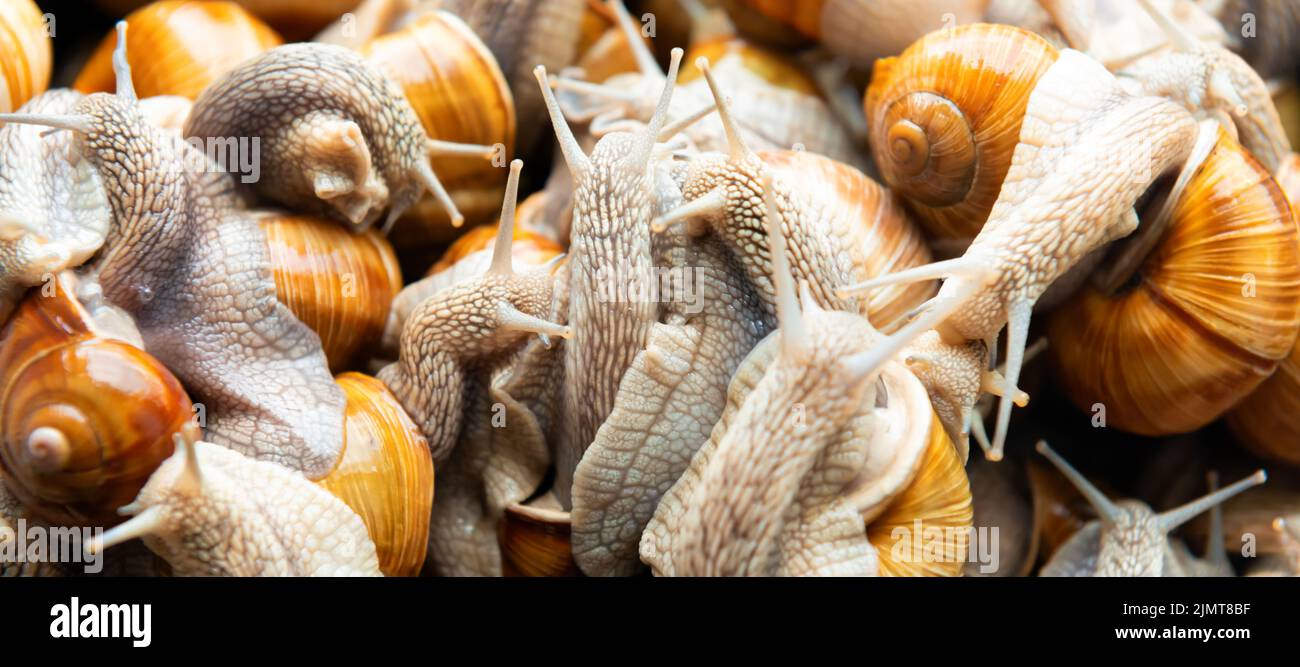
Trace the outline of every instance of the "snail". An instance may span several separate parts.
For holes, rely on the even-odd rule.
[[[333,216],[358,231],[365,231],[387,210],[384,231],[428,189],[448,212],[454,227],[463,223],[463,217],[429,164],[429,156],[462,154],[467,150],[486,155],[492,151],[487,147],[471,147],[430,140],[398,85],[356,53],[342,47],[312,43],[279,46],[243,63],[206,88],[196,101],[184,131],[187,140],[210,142],[241,137],[259,137],[258,150],[263,167],[253,189],[264,197],[299,211]]]
[[[360,517],[328,491],[279,464],[250,459],[230,449],[202,441],[194,442],[176,433],[174,452],[153,474],[133,502],[119,510],[130,519],[86,544],[87,553],[98,553],[132,539],[141,538],[148,548],[168,562],[176,576],[381,576],[374,546]]]
[[[72,136],[64,132],[43,138],[41,128],[12,123],[0,128],[0,323],[4,322],[27,288],[44,283],[62,270],[80,265],[100,249],[109,231],[110,219],[106,189],[98,171],[79,154]],[[82,99],[81,94],[65,90],[54,90],[40,95],[20,108],[24,114],[60,114],[72,111]]]
[[[1207,534],[1204,552],[1201,558],[1195,558],[1181,541],[1174,543],[1175,554],[1187,576],[1228,577],[1235,576],[1224,545],[1223,508],[1219,503],[1209,509],[1210,525]],[[1211,493],[1218,490],[1218,473],[1210,470],[1207,474],[1206,481]]]
[[[1193,117],[1175,102],[1155,97],[1130,95],[1099,63],[1076,51],[1065,48],[1039,79],[1027,103],[1009,173],[985,224],[962,256],[841,288],[840,293],[847,296],[882,287],[939,277],[946,278],[937,295],[906,328],[911,331],[934,327],[945,345],[961,346],[974,339],[991,344],[1005,324],[1007,331],[1004,383],[994,436],[986,456],[1000,459],[1028,336],[1028,327],[1034,303],[1053,282],[1105,244],[1132,233],[1139,221],[1132,206],[1157,178],[1188,160],[1198,129]]]
[[[572,226],[568,265],[570,303],[567,316],[572,328],[572,338],[564,347],[565,379],[562,402],[564,431],[557,442],[555,493],[563,507],[571,507],[572,472],[612,409],[619,383],[636,354],[644,348],[651,327],[657,318],[656,304],[647,299],[600,299],[602,286],[629,276],[652,276],[650,220],[652,216],[653,171],[649,168],[656,141],[662,137],[682,50],[676,49],[658,106],[649,126],[633,132],[612,132],[600,138],[590,156],[584,154],[550,89],[544,66],[535,70],[565,162],[574,182]],[[615,270],[620,276],[602,275]]]
[[[815,0],[811,2],[774,2],[770,0],[742,0],[731,3],[733,16],[744,6],[789,27],[803,36],[820,41],[826,48],[856,64],[866,65],[877,59],[897,54],[918,38],[936,29],[980,21],[990,0]]]
[[[807,281],[820,306],[860,311],[886,330],[933,293],[915,285],[878,292],[859,303],[839,297],[834,291],[840,285],[925,264],[930,257],[917,231],[889,193],[854,168],[804,151],[752,152],[742,139],[729,104],[723,96],[708,61],[701,57],[696,64],[710,86],[730,144],[725,154],[707,154],[691,159],[683,189],[686,203],[654,220],[656,231],[678,223],[705,224],[719,236],[740,259],[750,279],[770,305],[773,295],[766,258],[755,242],[766,235],[750,202],[761,194],[752,188],[763,182],[760,174],[773,171],[792,261],[797,280]]]
[[[1157,21],[1173,46],[1173,52],[1154,55],[1136,62],[1119,72],[1120,82],[1136,94],[1161,95],[1175,100],[1202,117],[1224,118],[1225,112],[1229,119],[1224,124],[1235,127],[1238,140],[1272,174],[1290,153],[1290,144],[1266,83],[1243,59],[1222,46],[1202,43],[1168,15],[1158,10],[1150,0],[1139,0],[1139,4]]]
[[[282,43],[280,36],[271,28],[242,7],[232,2],[198,2],[183,0],[166,0],[151,3],[127,15],[125,19],[132,27],[134,47],[127,50],[127,59],[132,68],[134,84],[138,97],[145,98],[161,95],[174,95],[194,100],[210,84],[244,61]],[[72,88],[82,93],[109,92],[114,88],[113,54],[115,47],[115,35],[110,33],[101,42],[77,76]]]
[[[335,379],[347,397],[345,448],[336,467],[317,483],[344,502],[361,517],[375,546],[379,568],[386,576],[415,576],[424,562],[428,544],[429,518],[434,496],[434,471],[428,447],[423,436],[396,399],[383,384],[374,378],[357,373],[343,373]]]
[[[363,348],[383,332],[392,302],[403,285],[396,255],[387,240],[375,230],[354,234],[329,220],[318,217],[268,213],[257,217],[266,238],[278,300],[289,308],[299,320],[318,334],[331,371],[339,371],[355,367],[371,352]]]
[[[717,74],[736,97],[733,103],[751,110],[753,118],[734,119],[745,140],[760,148],[783,149],[797,147],[857,166],[865,164],[854,142],[819,94],[814,80],[787,58],[732,38],[694,43],[689,53],[714,55]],[[620,0],[611,0],[610,5],[637,60],[638,72],[613,76],[598,85],[563,75],[554,80],[555,89],[569,94],[573,104],[566,105],[567,115],[576,120],[591,120],[591,133],[597,137],[631,119],[644,123],[649,122],[655,107],[656,95],[665,79],[662,70],[641,38],[636,24]],[[683,133],[701,150],[723,150],[727,143],[725,131],[718,123],[702,120],[710,109],[710,95],[698,72],[684,69],[668,116],[669,122],[686,124]]]
[[[571,333],[568,327],[544,319],[552,316],[552,278],[549,265],[525,274],[515,273],[511,251],[517,190],[522,161],[512,162],[496,243],[487,275],[455,284],[426,298],[413,310],[402,328],[400,360],[384,368],[377,377],[392,389],[428,439],[437,468],[438,502],[434,504],[430,530],[430,559],[435,570],[444,574],[501,574],[495,527],[505,506],[526,499],[542,482],[549,459],[540,427],[528,408],[510,395],[510,381],[498,383],[498,375],[511,364],[530,333],[567,338]]]
[[[732,379],[728,406],[707,444],[695,455],[688,470],[659,505],[641,540],[641,557],[658,575],[815,575],[931,573],[960,574],[971,517],[969,485],[955,450],[934,418],[923,388],[904,367],[869,352],[881,336],[857,314],[821,310],[806,288],[801,299],[796,298],[771,175],[764,190],[780,328],[752,350]],[[943,533],[939,562],[913,562],[914,520]]]
[[[1136,267],[1118,290],[1089,285],[1047,317],[1047,334],[1052,341],[1051,353],[1065,393],[1082,409],[1094,412],[1104,405],[1106,424],[1144,435],[1167,435],[1192,431],[1216,419],[1257,388],[1291,352],[1300,324],[1300,240],[1286,197],[1267,171],[1217,124],[1208,120],[1202,127],[1194,154],[1204,159],[1191,162],[1162,205],[1155,202],[1144,209],[1141,217],[1150,230],[1164,229],[1149,252],[1135,262],[1113,262]]]
[[[100,174],[112,218],[108,236],[93,262],[82,269],[88,283],[97,284],[105,302],[124,311],[136,321],[145,349],[174,373],[205,409],[207,439],[289,466],[315,479],[332,469],[342,448],[344,397],[329,374],[318,338],[277,301],[264,238],[255,220],[238,206],[232,177],[204,161],[200,151],[191,144],[146,123],[139,111],[126,58],[126,23],[118,23],[117,93],[93,94],[79,100],[70,113],[0,114],[0,121],[49,126],[72,133],[74,150]]]
[[[1100,517],[1087,524],[1061,547],[1041,570],[1040,576],[1183,576],[1187,575],[1172,548],[1169,533],[1189,520],[1248,488],[1262,484],[1268,478],[1263,470],[1237,482],[1179,507],[1157,514],[1142,501],[1128,500],[1117,503],[1111,501],[1043,441],[1039,441],[1036,447],[1038,452],[1050,460],[1088,500]]]
[[[0,6],[0,85],[0,112],[11,112],[46,90],[49,84],[52,62],[51,33],[52,25],[47,22],[49,15],[44,15],[33,0],[13,0]]]
[[[172,454],[172,433],[180,432],[198,438],[193,406],[180,382],[157,360],[128,341],[135,332],[116,330],[112,323],[97,323],[88,309],[75,297],[76,283],[71,274],[60,274],[47,286],[33,290],[0,333],[0,469],[0,475],[13,494],[35,515],[56,525],[110,525],[117,522],[116,508],[133,498],[160,463]]]
[[[434,153],[431,167],[470,226],[492,219],[498,209],[504,189],[506,168],[516,145],[516,107],[506,79],[492,53],[464,22],[449,12],[439,10],[420,13],[400,28],[360,44],[357,52],[400,87],[424,130],[441,150]],[[393,236],[398,245],[416,246],[447,238],[452,216],[435,199],[425,195],[409,208],[395,229]]]

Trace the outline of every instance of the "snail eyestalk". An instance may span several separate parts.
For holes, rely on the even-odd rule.
[[[666,142],[678,134],[717,110],[717,105],[715,103],[707,106],[665,126],[656,139],[660,142]]]
[[[765,172],[763,178],[765,209],[765,219],[772,262],[772,274],[775,291],[775,300],[783,354],[791,358],[796,358],[810,349],[811,340],[804,324],[799,301],[795,291],[794,280],[786,252],[786,241],[774,195],[773,180],[770,172]]]
[[[696,199],[686,203],[653,220],[651,226],[653,232],[662,233],[670,227],[681,222],[697,217],[709,217],[719,215],[725,212],[726,206],[726,196],[723,190],[719,188],[710,191]]]
[[[85,552],[92,555],[100,553],[107,549],[133,539],[157,533],[165,525],[166,521],[163,515],[164,511],[160,506],[151,507],[136,515],[131,519],[105,532],[100,537],[93,539],[85,545]]]
[[[880,287],[924,281],[942,279],[962,275],[984,275],[987,269],[976,259],[967,257],[958,257],[879,276],[869,280],[837,289],[837,294],[844,299]]]
[[[681,60],[684,52],[681,48],[674,48],[672,52],[670,66],[655,112],[648,125],[643,162],[648,164],[655,144],[660,134],[667,122],[667,117],[679,70]]]
[[[1267,473],[1261,469],[1250,476],[1239,481],[1179,507],[1159,514],[1157,520],[1160,527],[1166,534],[1205,511],[1248,489],[1261,484],[1267,481]]]
[[[579,179],[589,172],[591,167],[589,159],[583,152],[580,145],[566,121],[552,90],[548,84],[546,68],[540,65],[534,69],[535,76],[541,88],[543,97],[559,144],[567,166],[575,179]]]
[[[696,61],[696,66],[703,74],[714,100],[727,137],[730,156],[734,159],[739,160],[754,157],[752,152],[745,144],[740,134],[739,129],[730,110],[728,102],[722,93],[712,74],[708,59],[700,56]]]
[[[491,158],[496,152],[496,146],[471,144],[428,139],[426,143],[427,153],[434,157],[472,157]]]
[[[992,446],[988,456],[991,461],[1001,460],[1007,435],[1011,408],[1019,390],[1016,386],[1024,359],[1030,321],[1032,315],[1033,301],[1025,299],[1014,302],[1008,308],[1007,339],[1007,357],[1000,401]]]
[[[541,335],[552,336],[568,339],[573,335],[571,327],[552,322],[521,312],[512,305],[506,302],[502,302],[498,305],[496,314],[498,327],[502,329],[522,331]]]
[[[510,169],[491,262],[489,273],[501,275],[513,275],[512,246],[519,179],[523,164],[522,160],[515,159],[511,162]]]
[[[15,123],[37,125],[66,130],[70,130],[84,134],[90,134],[93,129],[93,120],[88,116],[73,114],[36,114],[14,113],[0,113],[0,123]]]
[[[1036,444],[1036,450],[1054,464],[1057,468],[1089,502],[1098,513],[1099,517],[1106,523],[1113,523],[1118,518],[1120,511],[1118,507],[1078,471],[1055,452],[1043,439]]]
[[[137,103],[137,98],[133,83],[131,70],[127,55],[127,22],[123,20],[116,23],[117,43],[112,56],[112,62],[116,85],[116,95],[123,100],[131,104]]]
[[[464,224],[464,217],[455,204],[450,195],[440,181],[430,165],[426,160],[422,160],[417,163],[417,172],[424,184],[447,212],[450,218],[453,227],[458,228]]]
[[[606,6],[612,9],[616,16],[618,24],[624,34],[626,40],[639,69],[642,74],[647,76],[662,77],[663,74],[653,54],[643,40],[636,22],[632,17],[621,0],[609,0]]]

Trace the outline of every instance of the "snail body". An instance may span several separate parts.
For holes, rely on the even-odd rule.
[[[735,373],[728,406],[711,439],[694,457],[690,467],[661,503],[641,540],[641,556],[657,575],[864,575],[904,573],[909,567],[897,562],[898,569],[876,544],[882,531],[897,541],[894,528],[912,519],[909,509],[899,508],[897,516],[888,508],[912,482],[937,482],[943,507],[930,520],[954,527],[970,526],[970,491],[957,454],[934,420],[923,388],[902,365],[873,357],[869,351],[881,336],[857,314],[821,310],[805,289],[802,307],[794,295],[794,282],[786,256],[774,190],[768,186],[765,199],[780,323],[778,331],[759,344]],[[960,574],[962,558],[950,558],[937,571]],[[931,453],[936,457],[934,477],[917,471]],[[941,438],[932,450],[930,435],[935,433]]]
[[[175,452],[153,474],[133,502],[122,510],[132,517],[86,546],[91,554],[139,537],[148,548],[168,562],[176,576],[381,576],[376,551],[363,522],[343,501],[291,470],[274,463],[253,460],[227,448],[201,441],[193,442],[175,435]]]
[[[62,270],[78,266],[92,257],[102,246],[108,234],[111,220],[106,188],[98,170],[78,153],[75,138],[67,133],[42,138],[42,128],[14,123],[0,129],[0,172],[5,176],[0,182],[0,323],[4,322],[27,288],[48,282]],[[74,91],[54,90],[41,95],[21,107],[25,114],[60,114],[72,111],[83,97]]]
[[[203,158],[191,144],[145,122],[139,110],[125,57],[126,23],[119,23],[116,94],[92,94],[81,99],[69,114],[0,114],[0,121],[50,126],[73,133],[75,150],[99,172],[113,219],[104,245],[85,273],[101,286],[104,299],[134,318],[146,350],[169,368],[206,408],[206,438],[318,477],[332,469],[342,448],[344,397],[329,374],[318,338],[277,301],[264,238],[254,219],[241,209],[230,174],[192,167]]]
[[[116,508],[132,499],[157,467],[173,453],[172,433],[182,432],[195,439],[200,435],[191,401],[175,376],[152,356],[97,324],[75,294],[71,276],[59,275],[50,286],[30,294],[0,334],[0,423],[3,427],[0,472],[6,486],[35,515],[57,525],[111,525],[119,520]]]
[[[1249,488],[1263,483],[1267,478],[1262,469],[1251,476],[1177,508],[1158,514],[1144,503],[1134,500],[1112,502],[1043,442],[1037,444],[1038,451],[1049,459],[1093,505],[1100,518],[1088,523],[1062,546],[1042,569],[1040,576],[1186,576],[1167,536],[1170,532],[1192,518]]]
[[[183,132],[188,139],[214,140],[235,137],[258,137],[263,170],[254,188],[261,195],[296,210],[330,215],[359,231],[367,230],[387,210],[386,229],[428,188],[450,213],[453,226],[459,226],[464,219],[428,163],[429,154],[454,149],[430,143],[417,115],[397,85],[359,55],[343,47],[310,43],[280,46],[242,64],[208,87],[196,102]]]

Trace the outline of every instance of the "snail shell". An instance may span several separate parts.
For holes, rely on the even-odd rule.
[[[1058,52],[1045,39],[1022,29],[1003,25],[975,24],[932,32],[906,49],[899,57],[878,60],[865,99],[873,160],[889,188],[903,197],[930,232],[942,238],[970,239],[978,233],[998,197],[1020,135],[1021,125],[1030,95],[1038,81],[1057,58]]]
[[[1105,405],[1107,424],[1142,435],[1164,435],[1187,432],[1213,421],[1263,382],[1291,351],[1300,327],[1300,240],[1286,197],[1267,171],[1221,128],[1214,146],[1173,207],[1169,225],[1127,289],[1110,296],[1091,286],[1050,316],[1048,327],[1052,355],[1066,393],[1081,409],[1090,410],[1098,403]]]
[[[51,75],[52,53],[49,29],[39,7],[31,0],[11,0],[0,4],[0,112],[12,112],[30,99],[46,90]]]
[[[160,95],[174,95],[194,99],[209,84],[244,61],[282,43],[280,36],[270,27],[235,3],[168,0],[147,5],[126,16],[133,35],[126,52],[137,96],[142,98]],[[104,38],[78,75],[73,87],[84,93],[114,91],[115,85],[112,58],[116,40],[115,34],[111,32]]]
[[[736,16],[735,6],[743,4],[766,17],[795,30],[803,36],[818,40],[833,52],[857,64],[868,64],[876,59],[897,54],[918,38],[933,30],[981,20],[989,0],[813,0],[805,2],[787,2],[780,0],[743,0],[730,3]],[[738,22],[744,24],[742,17]]]
[[[375,546],[380,569],[386,576],[415,576],[425,560],[428,541],[429,518],[434,496],[434,469],[428,446],[418,428],[405,412],[394,395],[379,380],[357,373],[344,373],[335,380],[347,396],[345,449],[336,467],[318,483],[339,498],[361,517]]]
[[[561,509],[553,494],[547,494],[527,503],[515,503],[506,507],[499,534],[503,573],[507,576],[538,577],[581,577],[581,572],[572,555],[570,513]]]
[[[507,169],[516,141],[515,103],[505,77],[491,52],[464,22],[449,12],[435,11],[420,16],[400,30],[378,37],[362,46],[360,53],[401,88],[428,136],[441,141],[498,147],[490,162],[478,156],[434,155],[432,167],[470,225],[491,220],[499,210],[505,186]],[[413,243],[446,240],[452,237],[450,220],[445,210],[427,194],[407,212],[395,233],[395,243],[406,245],[405,239],[414,238]]]
[[[192,403],[178,380],[158,360],[127,342],[104,335],[74,295],[71,283],[63,275],[51,283],[31,291],[0,334],[0,427],[3,431],[0,452],[0,475],[8,488],[33,514],[52,523],[67,525],[111,525],[121,520],[115,510],[133,499],[156,468],[173,453],[173,433],[199,438]]]
[[[355,235],[328,219],[284,214],[270,214],[261,218],[260,223],[266,236],[278,299],[291,309],[297,318],[318,334],[331,369],[337,372],[363,362],[363,347],[383,333],[391,303],[403,286],[400,268],[391,245],[376,229]]]
[[[1300,344],[1296,344],[1279,365],[1276,371],[1236,408],[1229,413],[1227,420],[1237,438],[1257,455],[1300,466],[1300,399]],[[1292,154],[1283,164],[1277,175],[1277,182],[1290,201],[1300,200],[1300,155]]]

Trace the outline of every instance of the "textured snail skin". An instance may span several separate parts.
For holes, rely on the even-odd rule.
[[[698,449],[707,441],[726,404],[728,381],[748,352],[776,325],[736,260],[717,237],[691,238],[684,230],[656,238],[658,265],[683,267],[692,272],[700,311],[691,313],[681,301],[665,304],[671,310],[650,330],[646,349],[636,356],[622,380],[612,411],[574,471],[571,535],[573,556],[584,573],[593,576],[633,575],[643,568],[638,557],[639,539],[664,494],[684,473]]]
[[[712,435],[676,486],[665,496],[641,541],[641,556],[658,575],[677,576],[777,575],[782,574],[865,575],[876,573],[875,553],[866,540],[862,516],[840,497],[868,459],[875,382],[845,376],[842,357],[867,349],[878,336],[860,317],[843,313],[817,311],[810,307],[807,317],[813,344],[803,359],[790,359],[776,353],[781,331],[765,340],[746,358],[733,379],[727,408]]]
[[[281,465],[249,459],[227,448],[200,441],[191,448],[179,445],[175,454],[161,465],[128,509],[135,517],[122,527],[141,521],[148,528],[139,534],[147,546],[170,564],[176,576],[380,576],[375,548],[360,517],[331,493]],[[195,482],[189,456],[195,456],[199,480]],[[112,544],[110,532],[104,538]]]
[[[0,323],[4,322],[27,287],[44,283],[61,270],[77,266],[89,259],[102,246],[109,230],[110,214],[105,187],[97,170],[77,152],[75,137],[67,132],[41,137],[46,128],[10,123],[0,129],[0,227],[20,223],[24,229],[0,230]],[[71,112],[83,97],[78,93],[61,89],[42,94],[23,106],[19,112],[38,114],[61,114]]]
[[[427,169],[426,136],[415,113],[398,88],[356,53],[337,46],[307,43],[284,45],[251,59],[208,87],[196,101],[183,133],[188,138],[219,139],[238,138],[259,139],[261,174],[253,187],[260,195],[296,210],[324,213],[362,229],[369,228],[387,207],[392,219],[417,201],[424,188],[420,170]]]
[[[75,151],[95,168],[104,184],[112,223],[103,247],[86,272],[91,282],[98,282],[107,301],[133,316],[148,352],[162,361],[206,408],[208,439],[290,467],[310,477],[322,477],[334,464],[342,448],[344,397],[328,372],[318,338],[277,301],[263,234],[255,221],[238,208],[232,177],[216,168],[194,169],[203,159],[195,148],[169,132],[148,125],[141,115],[124,61],[119,76],[119,94],[93,94],[84,98],[62,119],[42,114],[22,121],[42,125],[47,121],[74,133]],[[119,24],[119,52],[125,49],[125,23]]]

